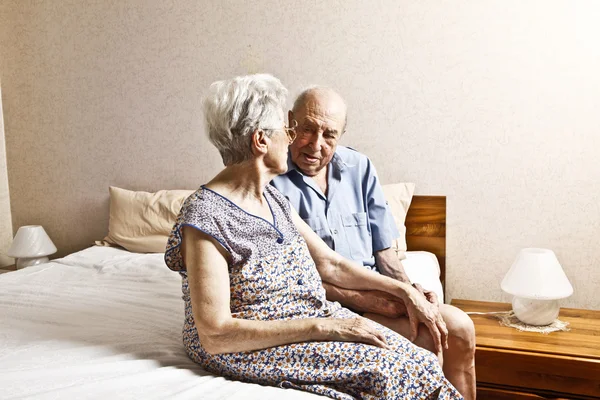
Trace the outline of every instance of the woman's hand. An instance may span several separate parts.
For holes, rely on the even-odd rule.
[[[435,345],[436,353],[441,354],[442,350],[448,348],[447,339],[448,341],[448,331],[445,323],[437,305],[430,303],[427,298],[422,295],[419,291],[411,287],[407,292],[407,297],[405,301],[409,318],[411,330],[411,336],[409,339],[414,342],[417,337],[419,324],[422,323],[429,329]]]
[[[348,319],[326,318],[318,319],[318,332],[317,337],[322,340],[332,341],[359,342],[387,349],[389,349],[384,334],[377,330],[373,322],[363,317]]]

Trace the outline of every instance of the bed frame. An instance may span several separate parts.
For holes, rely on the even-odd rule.
[[[405,221],[407,248],[410,251],[427,251],[435,254],[439,262],[441,272],[440,278],[444,292],[444,297],[446,297],[445,285],[446,249],[446,196],[421,196],[415,195],[412,199]]]

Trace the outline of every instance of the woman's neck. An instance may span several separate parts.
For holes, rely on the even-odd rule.
[[[209,182],[206,186],[219,192],[232,200],[235,199],[242,202],[249,201],[259,201],[261,204],[264,200],[263,193],[265,188],[274,177],[274,175],[267,172],[252,160],[232,165],[226,167]]]

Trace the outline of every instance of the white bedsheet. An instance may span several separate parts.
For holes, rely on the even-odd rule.
[[[172,399],[227,399],[231,398],[258,399],[306,399],[323,397],[304,392],[237,382],[210,375],[188,358],[181,342],[183,311],[179,274],[167,270],[161,254],[137,254],[113,248],[93,247],[46,264],[0,275],[0,399],[113,399],[117,398]],[[418,275],[424,287],[434,290],[439,268],[428,253],[416,252],[408,255],[404,263],[410,277]]]
[[[421,284],[424,289],[430,290],[435,292],[438,298],[439,304],[444,303],[444,294],[442,285],[440,279],[439,280],[441,270],[437,258],[433,253],[422,251],[410,251],[406,253],[406,259],[402,260],[402,263],[406,273],[412,282]]]

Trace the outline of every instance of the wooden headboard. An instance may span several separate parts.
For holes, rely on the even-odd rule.
[[[446,196],[413,196],[405,221],[407,248],[410,252],[419,250],[431,252],[437,256],[441,271],[440,279],[445,293],[446,222]]]

